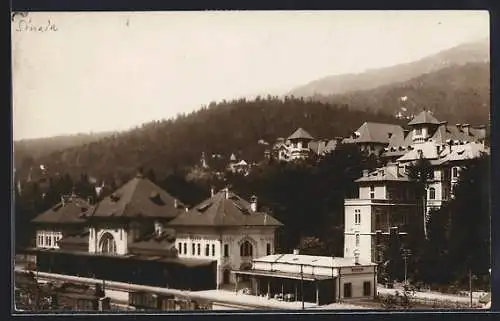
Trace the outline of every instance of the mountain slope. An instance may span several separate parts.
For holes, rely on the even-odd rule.
[[[437,118],[452,123],[459,123],[466,122],[477,125],[489,123],[490,105],[490,68],[489,63],[469,63],[461,66],[454,65],[435,72],[429,73],[407,81],[395,84],[383,86],[371,90],[351,92],[349,93],[318,98],[320,101],[332,103],[341,103],[353,106],[361,106],[372,111],[381,112],[394,115],[400,111],[409,115],[418,113],[424,108],[433,111]]]
[[[32,162],[32,160],[59,150],[81,145],[107,137],[113,134],[113,132],[104,132],[102,133],[82,134],[58,136],[46,138],[28,139],[18,140],[20,141],[14,141],[13,147],[14,155],[14,166],[17,168],[22,167],[23,162],[26,163],[25,166],[29,166],[27,164]]]
[[[314,101],[306,101],[302,99],[290,99],[282,100],[271,97],[267,99],[257,99],[250,101],[243,99],[226,102],[213,103],[208,107],[176,119],[152,122],[131,131],[117,134],[91,143],[59,151],[39,158],[35,161],[47,167],[50,175],[57,173],[69,173],[74,176],[84,172],[99,179],[113,178],[123,180],[140,166],[154,170],[159,178],[166,175],[174,168],[193,165],[199,163],[202,152],[206,155],[209,165],[213,166],[218,157],[211,156],[221,154],[219,165],[226,164],[231,152],[248,161],[259,161],[263,159],[265,146],[259,140],[272,143],[279,137],[288,137],[297,127],[302,127],[310,132],[315,138],[330,138],[347,135],[363,121],[395,122],[394,117],[357,110],[350,110],[345,106],[337,106]],[[27,168],[20,168],[20,177],[26,176]]]
[[[369,70],[363,73],[357,74],[347,74],[330,76],[316,80],[290,91],[287,95],[310,97],[347,93],[352,91],[365,90],[371,89],[393,83],[406,81],[424,74],[439,70],[454,65],[461,65],[472,62],[485,62],[489,61],[489,41],[485,40],[460,45],[455,47],[424,58],[417,61],[385,68]]]

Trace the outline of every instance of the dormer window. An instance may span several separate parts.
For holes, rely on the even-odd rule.
[[[415,134],[418,135],[422,135],[422,128],[416,128],[415,130]]]

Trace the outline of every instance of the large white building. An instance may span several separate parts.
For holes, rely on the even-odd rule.
[[[298,301],[315,302],[318,306],[351,299],[372,299],[376,294],[376,277],[377,271],[376,264],[357,257],[336,257],[301,255],[297,253],[291,254],[274,254],[254,259],[252,268],[248,270],[237,270],[233,271],[237,279],[250,278],[250,292],[256,295],[262,295],[272,298],[289,301]]]
[[[168,225],[176,230],[176,247],[180,258],[208,259],[217,260],[217,285],[235,283],[234,278],[231,274],[231,270],[251,268],[252,259],[263,256],[273,254],[275,249],[275,232],[282,224],[269,214],[259,211],[256,196],[249,203],[226,188],[216,193],[212,193],[211,197],[172,220]]]
[[[357,181],[359,188],[359,195],[355,198],[345,200],[345,229],[344,256],[351,256],[354,251],[359,251],[361,258],[378,262],[381,258],[377,256],[375,243],[377,231],[387,235],[391,227],[398,227],[404,234],[412,224],[423,224],[423,218],[418,209],[414,182],[407,176],[407,168],[421,158],[429,161],[433,175],[428,179],[426,189],[426,210],[427,216],[432,209],[438,209],[453,197],[453,190],[458,182],[460,171],[468,160],[476,158],[490,151],[485,145],[486,132],[484,126],[474,127],[464,123],[450,126],[445,122],[440,122],[428,111],[423,111],[408,123],[409,130],[399,130],[392,125],[385,129],[380,126],[365,126],[365,135],[368,127],[380,131],[374,134],[374,130],[369,131],[371,137],[381,137],[391,132],[388,142],[381,155],[386,161],[386,165],[371,172],[366,172]]]

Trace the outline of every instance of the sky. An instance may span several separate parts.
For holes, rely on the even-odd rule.
[[[12,24],[13,136],[15,140],[70,134],[129,129],[149,121],[173,117],[180,113],[191,112],[212,101],[264,94],[281,95],[296,87],[329,75],[352,73],[409,62],[463,43],[489,37],[489,17],[487,11],[279,11],[206,12],[111,12],[31,13],[26,17],[16,17]],[[46,31],[27,31],[26,24],[33,26],[55,26]]]

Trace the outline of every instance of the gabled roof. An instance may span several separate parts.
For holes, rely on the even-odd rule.
[[[365,122],[356,130],[357,136],[354,138],[348,138],[344,139],[344,143],[378,143],[389,144],[390,139],[394,139],[397,137],[404,139],[403,128],[399,125],[383,123]]]
[[[467,144],[461,145],[452,145],[450,150],[450,146],[443,149],[439,156],[438,160],[433,160],[432,163],[434,165],[439,165],[444,164],[450,162],[458,162],[478,158],[484,153],[489,155],[489,149],[484,148],[482,144],[472,142]]]
[[[456,125],[449,125],[443,122],[436,131],[431,139],[437,143],[445,144],[449,140],[467,142],[477,142],[485,139],[486,133],[485,129],[482,129],[470,126],[467,132],[462,125],[458,126]]]
[[[438,158],[437,145],[432,142],[426,142],[424,143],[416,144],[412,146],[413,148],[398,159],[398,161],[403,162],[412,161],[416,160],[420,158],[420,150],[422,153],[422,157],[429,160]]]
[[[429,110],[424,110],[419,114],[412,119],[408,124],[410,126],[421,124],[430,124],[439,125],[440,123],[432,114]]]
[[[261,212],[253,212],[250,207],[250,203],[230,191],[221,190],[212,197],[202,202],[187,212],[182,213],[167,224],[171,226],[277,226],[283,225],[272,216]]]
[[[175,242],[174,244],[175,237],[174,232],[168,231],[160,235],[152,234],[135,241],[128,246],[131,254],[154,254],[159,255],[163,257],[177,257],[177,252],[175,248]]]
[[[396,181],[405,182],[410,181],[407,174],[404,169],[396,164],[390,164],[392,165],[385,166],[377,169],[371,172],[369,172],[367,176],[363,176],[355,181],[357,182],[375,182]]]
[[[118,189],[111,195],[103,199],[96,207],[93,214],[92,218],[105,217],[145,217],[170,219],[175,217],[184,210],[184,206],[180,201],[176,201],[172,196],[148,179],[139,175],[134,178]]]
[[[32,221],[34,223],[61,224],[78,224],[85,223],[86,219],[86,216],[90,215],[92,211],[92,206],[85,200],[75,195],[73,195],[67,198],[66,198],[48,210],[35,217]]]
[[[305,139],[312,140],[314,139],[308,132],[301,128],[298,128],[292,135],[288,137],[288,140],[297,139]]]

